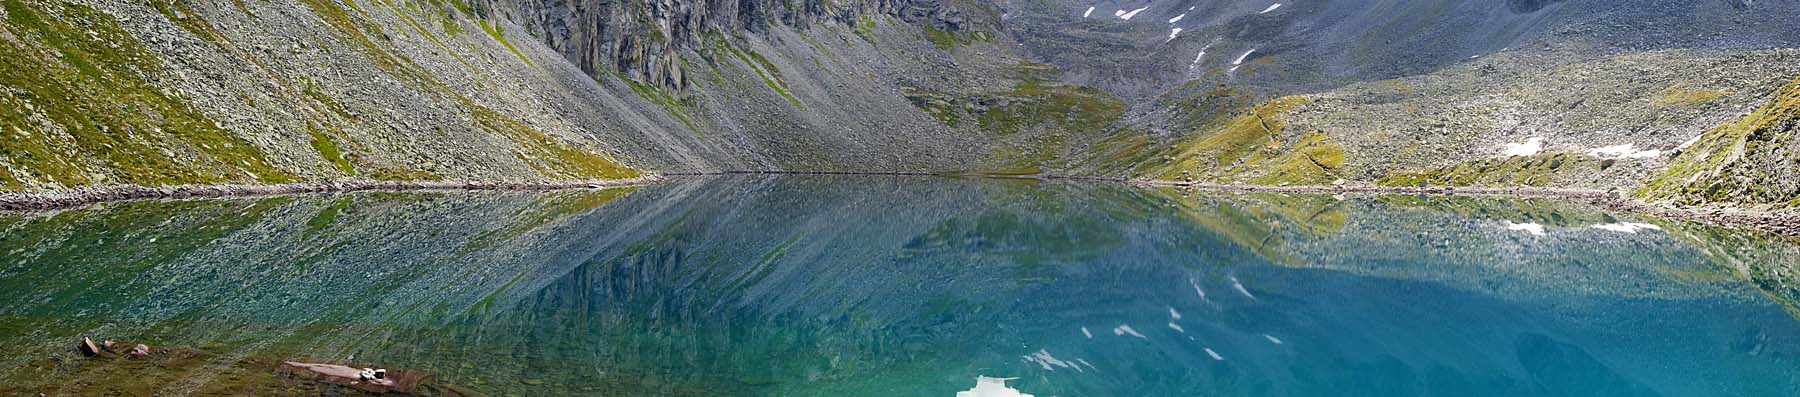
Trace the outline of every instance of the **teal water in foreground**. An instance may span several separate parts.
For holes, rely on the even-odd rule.
[[[694,177],[636,189],[547,192],[382,193],[110,204],[46,214],[0,214],[0,394],[342,394],[351,392],[280,374],[276,363],[296,359],[432,372],[434,394],[780,396],[983,396],[1406,395],[1800,395],[1800,294],[1792,289],[1800,251],[1789,239],[1616,213],[1548,200],[1455,197],[1244,194],[1154,189],[1102,183],[894,177]],[[85,359],[74,350],[81,336],[151,344],[160,353],[147,360]],[[978,377],[1012,378],[975,391]]]

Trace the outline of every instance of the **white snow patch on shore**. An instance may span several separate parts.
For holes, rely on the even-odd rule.
[[[1204,350],[1210,357],[1216,361],[1224,361],[1224,359],[1221,355],[1209,348],[1204,348]]]
[[[1169,42],[1176,38],[1179,33],[1184,29],[1178,27],[1176,28],[1172,28],[1168,38],[1165,42]]]
[[[1632,234],[1636,234],[1638,231],[1647,230],[1662,230],[1659,226],[1647,223],[1625,222],[1617,223],[1593,225],[1592,228]]]
[[[1186,13],[1178,15],[1178,16],[1168,20],[1168,23],[1172,23],[1171,24],[1175,23],[1184,18],[1186,14],[1184,14]]]
[[[1620,159],[1647,158],[1654,158],[1658,157],[1663,153],[1659,150],[1647,150],[1641,151],[1635,150],[1634,145],[1630,144],[1615,145],[1603,147],[1590,150],[1587,154],[1594,157]]]
[[[1264,10],[1257,14],[1265,14],[1274,11],[1282,6],[1282,3],[1277,3],[1270,6]]]
[[[1511,231],[1523,231],[1536,236],[1542,236],[1546,235],[1545,229],[1543,225],[1536,223],[1526,223],[1520,224],[1507,221],[1507,229]]]
[[[1093,335],[1087,327],[1084,326],[1080,328],[1080,329],[1082,333],[1086,338],[1091,339],[1093,338]]]
[[[1172,307],[1169,307],[1168,310],[1170,317],[1174,320],[1178,320],[1182,319],[1182,315],[1177,310]]]
[[[1267,334],[1262,334],[1262,336],[1270,342],[1278,345],[1285,344],[1282,340],[1274,336]]]
[[[1166,325],[1170,328],[1180,333],[1185,333],[1184,328],[1173,322],[1171,322]]]
[[[1083,13],[1083,18],[1088,18],[1091,14],[1096,8],[1097,7],[1091,6]]]
[[[1537,154],[1543,150],[1543,139],[1538,137],[1533,137],[1522,143],[1506,143],[1503,154],[1509,156],[1532,156]]]
[[[1144,7],[1127,12],[1122,12],[1114,14],[1124,20],[1129,20],[1139,13],[1149,8],[1149,5]]]

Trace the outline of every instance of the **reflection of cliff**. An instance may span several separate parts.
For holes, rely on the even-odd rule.
[[[1021,377],[1008,385],[1036,395],[1296,394],[1394,390],[1446,395],[1470,390],[1563,391],[1555,376],[1572,371],[1676,395],[1699,386],[1656,374],[1658,368],[1765,375],[1791,369],[1800,333],[1766,298],[1732,278],[1682,276],[1717,270],[1718,258],[1781,258],[1793,249],[1778,240],[1737,246],[1681,239],[1681,224],[1631,234],[1591,227],[1626,220],[1584,207],[1498,199],[1194,193],[1057,181],[1026,185],[939,178],[687,177],[640,189],[546,193],[364,194],[242,200],[126,203],[49,215],[0,218],[0,351],[0,381],[5,385],[60,382],[83,368],[36,372],[23,364],[54,354],[79,334],[199,347],[226,364],[237,358],[344,358],[437,372],[441,380],[489,393],[675,395],[949,395],[968,388],[976,375]],[[1505,228],[1505,222],[1543,224],[1543,236]]]

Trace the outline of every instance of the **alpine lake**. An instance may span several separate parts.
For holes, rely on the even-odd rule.
[[[61,211],[0,214],[0,395],[363,395],[367,390],[310,376],[283,365],[288,361],[386,369],[418,380],[410,394],[511,396],[1275,396],[1800,395],[1800,245],[1792,238],[1628,214],[1549,199],[1455,196],[1235,193],[1083,181],[871,176],[686,176],[636,188],[534,192],[388,192],[108,203]],[[76,348],[84,337],[118,344],[89,358]],[[140,343],[149,354],[122,353]]]

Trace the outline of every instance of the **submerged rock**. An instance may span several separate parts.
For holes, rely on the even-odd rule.
[[[360,390],[377,393],[411,393],[418,388],[419,384],[433,375],[429,372],[402,370],[372,370],[336,364],[310,363],[291,361],[284,361],[280,367],[283,372],[328,383],[355,388]]]

